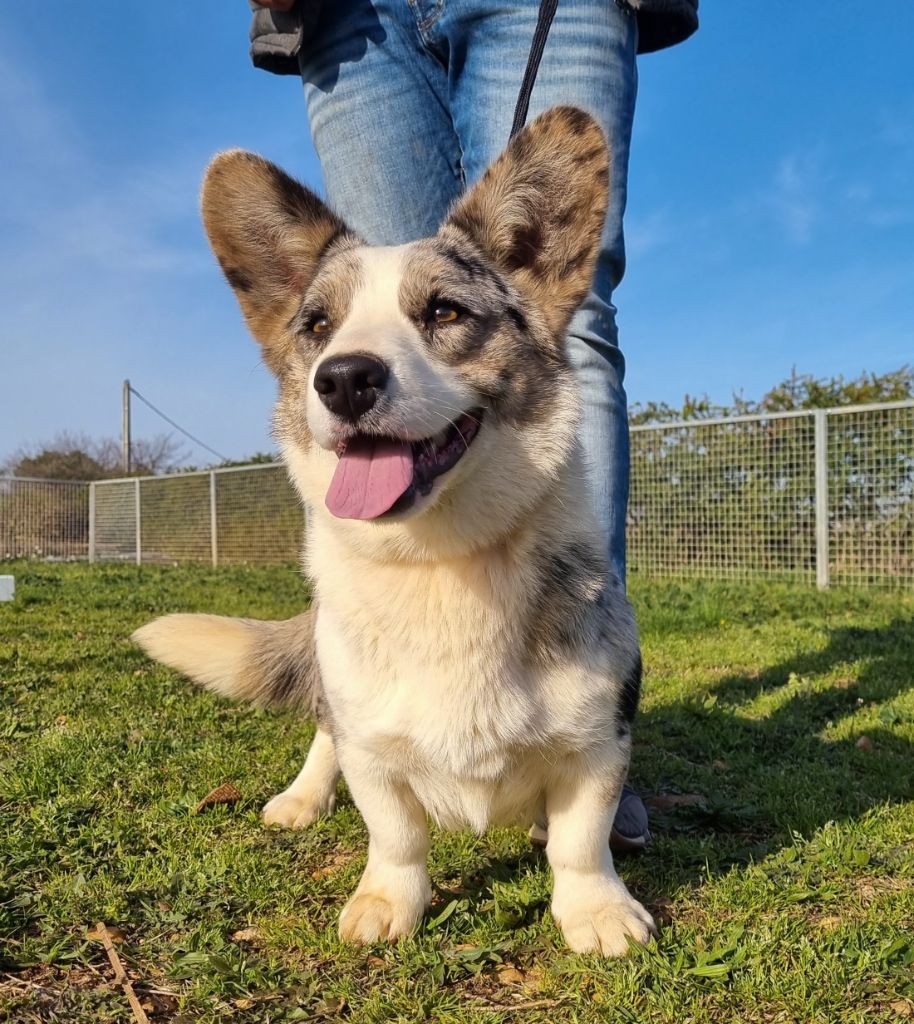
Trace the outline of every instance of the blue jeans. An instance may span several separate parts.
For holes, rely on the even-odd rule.
[[[373,244],[398,244],[434,234],[453,200],[482,173],[505,147],[537,17],[537,0],[335,0],[324,3],[321,21],[300,60],[311,130],[323,172],[328,200],[352,228]],[[596,115],[608,137],[613,155],[610,204],[592,291],[569,326],[568,349],[582,392],[582,438],[598,520],[605,526],[610,564],[623,582],[625,577],[625,522],[628,493],[629,455],[624,369],[611,297],[624,272],[623,214],[626,200],[628,158],[637,84],[636,64],[637,28],[634,16],[611,0],[560,0],[530,102],[529,118],[556,104],[578,105]]]

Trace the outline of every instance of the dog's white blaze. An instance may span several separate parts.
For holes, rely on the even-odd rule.
[[[354,353],[370,354],[384,361],[391,371],[387,389],[389,433],[416,441],[438,435],[464,412],[479,404],[479,396],[443,363],[432,355],[417,326],[404,315],[399,303],[405,258],[410,245],[393,247],[361,248],[355,254],[361,263],[362,283],[354,295],[349,313],[311,370],[307,402],[309,426],[319,444],[330,451],[339,444],[339,422],[322,403],[313,387],[314,377],[324,359]]]

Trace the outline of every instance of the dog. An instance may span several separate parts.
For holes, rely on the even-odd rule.
[[[159,618],[133,634],[148,654],[217,693],[266,705],[283,704],[314,713],[319,724],[304,766],[292,784],[264,807],[263,821],[301,829],[332,810],[341,771],[369,832],[367,866],[339,921],[341,938],[367,944],[413,932],[430,901],[428,818],[447,829],[517,823],[547,829],[546,853],[554,874],[551,910],[572,950],[616,956],[654,932],[651,918],[615,873],[608,838],[630,756],[631,724],[640,695],[641,657],[631,606],[608,566],[577,436],[579,396],[563,343],[569,320],[589,289],[607,205],[610,157],[601,129],[589,113],[557,106],[530,123],[449,213],[436,236],[397,247],[369,247],[312,193],[263,158],[238,150],[217,155],[205,173],[202,216],[213,251],[279,384],[273,428],[290,475],[311,512],[305,559],[316,601],[306,614],[279,623],[180,613]]]

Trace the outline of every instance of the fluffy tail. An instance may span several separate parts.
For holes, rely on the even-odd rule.
[[[181,672],[206,688],[228,697],[246,699],[262,706],[285,705],[316,712],[321,696],[320,677],[314,650],[314,611],[309,611],[286,621],[265,621],[200,614],[171,614],[155,620],[137,630],[131,637],[149,656]]]

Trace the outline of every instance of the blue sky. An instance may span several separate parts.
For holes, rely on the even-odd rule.
[[[40,5],[5,5],[0,17],[0,455],[65,429],[112,437],[119,431],[120,381],[127,376],[154,402],[213,447],[233,457],[269,448],[268,419],[274,389],[205,244],[197,212],[198,183],[208,158],[218,149],[239,145],[259,151],[316,187],[320,182],[298,81],[252,70],[247,58],[247,8],[243,0],[164,0],[156,4],[51,0]],[[891,370],[914,358],[914,3],[757,4],[739,0],[702,0],[702,30],[683,47],[642,58],[627,219],[629,270],[616,296],[630,401],[677,401],[687,392],[725,402],[736,389],[754,397],[796,369],[818,375]],[[138,405],[134,428],[141,437],[168,429]],[[207,453],[188,446],[193,462],[207,463]]]

